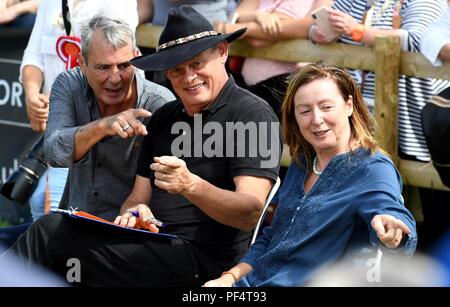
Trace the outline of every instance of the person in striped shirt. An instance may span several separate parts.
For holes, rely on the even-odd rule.
[[[329,12],[329,20],[333,28],[340,33],[339,41],[345,44],[375,46],[375,36],[382,35],[400,36],[403,51],[420,52],[420,39],[429,26],[443,14],[447,7],[447,0],[336,0]],[[430,161],[430,155],[422,132],[420,112],[431,96],[439,92],[450,85],[448,81],[438,80],[430,78],[415,78],[401,75],[399,79],[399,92],[398,131],[399,153],[402,158],[413,159],[424,161]],[[351,71],[352,76],[356,79],[361,87],[366,104],[373,110],[374,106],[375,86],[375,76],[373,72]],[[313,26],[310,31],[310,39],[317,43],[327,43],[332,42],[321,31],[317,26]]]
[[[438,20],[433,23],[425,35],[421,38],[421,45],[420,45],[422,54],[435,66],[442,66],[444,62],[450,62],[450,0],[448,0],[448,5],[446,13]]]

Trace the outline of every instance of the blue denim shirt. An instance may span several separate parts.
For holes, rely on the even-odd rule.
[[[417,242],[414,219],[404,206],[401,194],[402,183],[400,175],[388,157],[380,153],[370,154],[366,149],[359,149],[352,153],[346,153],[335,156],[330,162],[310,191],[306,194],[303,188],[307,169],[294,163],[290,166],[278,195],[278,205],[272,225],[264,229],[262,234],[241,261],[252,266],[254,270],[234,285],[237,286],[297,286],[303,284],[312,273],[323,265],[336,260],[353,250],[365,246],[379,246],[384,249],[370,225],[371,219],[377,214],[389,214],[403,221],[412,232],[403,246],[389,252],[402,252],[408,256],[414,253]],[[301,160],[305,166],[303,156]]]

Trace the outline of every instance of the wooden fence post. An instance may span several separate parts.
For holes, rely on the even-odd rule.
[[[397,36],[391,36],[387,37],[376,37],[375,42],[375,71],[376,75],[375,92],[375,119],[378,125],[376,133],[376,138],[381,146],[391,157],[394,163],[398,166],[398,145],[397,140],[398,128],[397,124],[398,100],[398,84],[400,67],[401,47],[401,39]]]

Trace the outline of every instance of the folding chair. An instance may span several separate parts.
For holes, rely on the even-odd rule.
[[[268,208],[270,204],[280,185],[281,181],[279,177],[278,177],[269,194],[266,200],[263,210],[256,226],[254,230],[250,244],[251,245],[254,243],[259,233],[259,230],[263,222]]]

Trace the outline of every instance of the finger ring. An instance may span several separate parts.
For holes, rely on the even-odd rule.
[[[128,123],[126,126],[122,127],[122,129],[124,132],[128,132],[127,131],[130,127],[130,126]]]
[[[165,181],[165,178],[166,174],[164,173],[163,172],[162,180]]]

